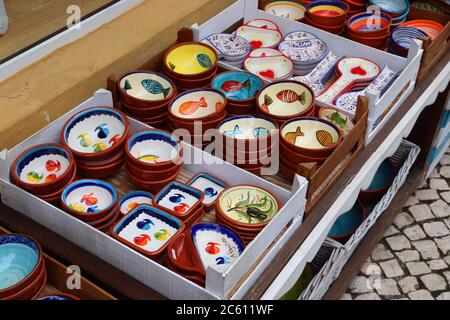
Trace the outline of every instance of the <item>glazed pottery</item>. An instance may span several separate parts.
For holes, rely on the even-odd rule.
[[[227,184],[217,178],[216,178],[208,173],[199,173],[193,177],[187,184],[192,187],[203,192],[204,196],[203,203],[209,210],[214,206],[218,196],[224,189],[228,187]]]
[[[282,39],[282,35],[277,26],[273,22],[266,20],[253,20],[239,27],[235,32],[235,34],[247,40],[253,49],[264,48],[276,48]]]
[[[179,167],[175,173],[171,176],[169,176],[163,179],[154,181],[145,179],[143,179],[139,176],[133,175],[129,170],[127,165],[126,164],[125,169],[125,170],[132,183],[137,187],[151,193],[156,193],[158,192],[169,183],[173,181],[177,178],[181,171],[182,167]]]
[[[150,193],[143,191],[134,191],[122,196],[122,197],[119,202],[119,208],[120,212],[122,215],[126,215],[140,205],[151,205],[152,203],[153,195]]]
[[[422,20],[414,20],[408,21],[398,26],[401,27],[413,27],[418,29],[424,32],[429,36],[431,40],[435,40],[439,34],[444,28],[444,26],[436,21],[424,19]]]
[[[276,1],[269,4],[264,8],[265,12],[271,13],[282,18],[293,20],[301,20],[304,16],[306,8],[300,4],[289,1]]]
[[[345,2],[339,1],[331,1],[325,0],[323,1],[315,1],[311,3],[306,6],[306,17],[318,23],[327,27],[342,26],[349,11],[349,6]]]
[[[370,4],[378,6],[381,10],[390,14],[395,14],[399,15],[405,12],[409,9],[409,4],[407,0],[369,0]]]
[[[186,275],[198,276],[204,278],[206,275],[206,273],[190,235],[190,229],[187,229],[182,233],[175,237],[172,242],[168,246],[168,257],[169,267],[174,268],[180,273],[183,273],[183,276]]]
[[[296,67],[307,65],[316,64],[322,60],[326,56],[328,52],[328,48],[325,42],[319,39],[314,35],[310,33],[301,31],[297,31],[288,34],[280,44],[278,49],[284,54],[290,58],[296,65]]]
[[[299,162],[300,163],[312,163],[317,162],[319,165],[326,161],[327,157],[314,157],[295,152],[296,151],[291,150],[289,145],[285,141],[280,141],[280,157],[284,162],[284,164],[292,170],[297,172]]]
[[[243,61],[244,58],[248,55],[251,50],[251,47],[248,41],[244,38],[234,34],[219,33],[217,34],[213,34],[205,38],[202,42],[206,43],[215,49],[217,53],[219,58],[231,62]]]
[[[49,301],[64,301],[77,300],[81,300],[77,296],[69,294],[61,293],[59,294],[41,296],[36,300]]]
[[[174,175],[177,171],[181,168],[182,164],[181,162],[167,169],[157,170],[153,170],[155,169],[151,168],[148,170],[143,169],[135,166],[133,163],[127,162],[126,165],[127,169],[132,175],[137,176],[144,180],[155,181],[163,180],[170,176]]]
[[[191,121],[198,120],[212,120],[217,118],[217,115],[221,115],[225,109],[227,102],[225,95],[221,91],[213,89],[208,89],[198,89],[185,92],[177,96],[171,103],[169,107],[169,112],[170,116],[178,120],[187,120]]]
[[[427,34],[423,31],[416,28],[408,27],[398,27],[392,32],[390,40],[390,49],[395,52],[403,56],[406,56],[410,47],[411,43],[414,39],[427,37]]]
[[[343,131],[344,135],[345,138],[353,128],[354,124],[351,118],[346,115],[338,110],[333,108],[325,107],[327,108],[323,108],[319,109],[318,116],[320,118],[328,121],[332,123],[338,127],[339,129]]]
[[[104,165],[89,165],[77,164],[77,171],[80,176],[87,178],[100,179],[104,179],[112,176],[119,172],[125,160],[122,154],[118,159],[108,164]]]
[[[328,234],[328,238],[329,237],[345,245],[345,244],[358,228],[364,220],[364,210],[361,204],[358,201],[353,208],[349,211],[343,214],[336,220]]]
[[[244,72],[234,71],[229,72],[225,72],[218,75],[213,79],[211,83],[211,87],[222,92],[227,98],[229,102],[235,101],[236,103],[248,101],[253,101],[258,93],[264,85],[263,81],[258,77],[250,73]]]
[[[393,161],[389,158],[382,162],[382,163],[378,169],[369,187],[365,190],[361,191],[360,196],[361,201],[366,202],[374,201],[382,197],[387,191],[391,186],[396,176],[397,171],[397,167]]]
[[[354,34],[366,37],[389,35],[391,26],[392,20],[391,16],[385,13],[381,13],[379,20],[373,19],[373,14],[365,12],[358,14],[354,15],[349,18],[346,23],[348,33]]]
[[[261,48],[252,51],[249,56],[244,62],[244,67],[246,71],[251,73],[257,76],[266,81],[270,81],[281,80],[288,78],[293,75],[294,70],[294,66],[293,62],[279,51],[275,49]]]
[[[258,115],[252,116],[240,116],[232,117],[228,118],[220,123],[218,127],[219,132],[228,140],[232,141],[235,140],[248,140],[267,139],[277,133],[278,126],[277,126],[276,122],[271,119],[270,118]]]
[[[45,286],[47,277],[44,260],[43,259],[38,270],[38,274],[33,280],[27,287],[1,299],[5,300],[32,300],[41,293]]]

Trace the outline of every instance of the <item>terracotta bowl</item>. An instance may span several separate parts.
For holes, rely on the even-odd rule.
[[[323,107],[318,110],[317,115],[320,118],[328,121],[336,125],[343,133],[345,138],[350,132],[354,126],[353,120],[338,109],[329,107]]]
[[[390,34],[390,29],[392,21],[391,16],[385,13],[381,13],[380,18],[381,26],[371,26],[369,19],[373,14],[364,12],[359,14],[352,15],[346,22],[347,33],[361,36],[374,37],[381,36]]]
[[[207,275],[203,267],[195,247],[190,236],[190,229],[188,229],[179,235],[169,244],[168,249],[168,259],[171,265],[175,266],[179,270],[189,275],[198,275],[204,277]]]
[[[69,185],[63,192],[61,196],[61,202],[63,210],[83,221],[93,221],[101,219],[110,213],[113,208],[117,206],[118,201],[117,192],[113,186],[101,180],[87,179],[79,180]]]
[[[288,167],[289,166],[285,164],[285,160],[284,159],[280,157],[279,166],[279,174],[283,176],[289,180],[290,181],[292,181],[293,180],[295,176],[297,171],[295,169],[295,171]]]
[[[119,208],[120,212],[122,215],[126,215],[140,205],[150,205],[152,204],[153,194],[143,191],[133,191],[123,196],[119,201]]]
[[[331,26],[342,25],[345,21],[347,15],[349,11],[349,6],[345,2],[339,1],[330,1],[326,0],[324,1],[315,1],[311,3],[306,6],[307,10],[305,15],[312,19],[310,20],[316,21],[321,24],[327,26]]]
[[[170,76],[174,82],[177,87],[190,90],[191,89],[200,88],[208,86],[211,81],[216,75],[218,67],[217,66],[212,69],[212,70],[211,74],[210,74],[205,77],[200,78],[190,79],[179,77],[173,74],[170,74]]]
[[[61,133],[61,140],[64,145],[70,148],[75,157],[93,161],[107,158],[118,152],[123,146],[128,137],[130,128],[127,116],[119,110],[109,107],[95,107],[84,110],[78,113],[69,119],[64,126]]]
[[[383,161],[376,173],[368,189],[360,192],[359,199],[364,203],[372,202],[381,198],[387,191],[391,186],[396,176],[398,169],[395,163],[389,158]]]
[[[256,24],[251,21],[241,26],[236,29],[235,34],[247,40],[253,49],[266,48],[276,48],[282,40],[283,36],[278,27],[274,28],[269,28],[258,23],[262,21],[262,19]],[[271,24],[275,24],[271,21],[266,20],[267,21],[263,21],[263,25],[268,22]]]
[[[209,120],[204,120],[186,121],[182,121],[175,118],[171,115],[168,115],[167,120],[171,127],[175,129],[184,129],[188,130],[192,134],[196,133],[195,127],[198,126],[198,131],[204,133],[209,129],[213,129],[217,127],[217,125],[227,117],[226,110],[222,110],[221,112],[216,114],[217,118]]]
[[[327,236],[343,244],[345,244],[355,232],[364,220],[364,208],[360,202],[358,201],[353,208],[349,211],[341,215],[336,221]]]
[[[100,179],[104,179],[112,176],[119,172],[121,168],[125,161],[125,159],[122,155],[122,157],[109,164],[105,165],[86,165],[78,164],[77,167],[79,175],[87,178]]]
[[[254,99],[252,104],[246,105],[242,105],[228,102],[227,107],[227,113],[228,115],[232,114],[237,115],[249,115],[256,114],[257,111],[256,106],[256,99]]]
[[[139,107],[156,107],[168,103],[176,94],[176,88],[174,82],[168,77],[159,73],[148,71],[138,70],[124,74],[117,83],[117,85],[120,95],[121,100],[127,104]]]
[[[241,105],[253,104],[259,92],[263,88],[264,84],[262,79],[248,72],[234,71],[228,71],[215,76],[211,83],[211,87],[224,93],[229,102]]]
[[[170,176],[172,176],[181,168],[182,164],[182,163],[177,164],[170,168],[157,171],[153,170],[145,170],[141,168],[135,166],[131,163],[126,161],[126,165],[125,163],[127,169],[133,176],[140,177],[142,180],[157,181],[163,180]]]
[[[46,283],[47,275],[44,262],[43,261],[39,269],[39,273],[35,279],[29,284],[29,286],[20,291],[17,292],[4,298],[4,300],[32,300],[36,296],[38,296],[42,292],[44,288]]]
[[[89,166],[96,167],[107,166],[117,162],[119,160],[125,156],[125,152],[122,148],[119,152],[112,156],[105,159],[103,159],[99,161],[87,161],[83,159],[77,159],[76,162],[77,166],[81,165],[91,167]]]
[[[104,228],[108,226],[111,226],[112,222],[116,220],[120,215],[119,207],[117,202],[117,205],[104,217],[100,219],[93,221],[86,222],[93,227],[98,229],[100,228]]]
[[[322,157],[322,158],[306,156],[301,154],[296,153],[290,149],[289,148],[285,143],[281,142],[280,145],[280,158],[282,157],[285,162],[285,164],[289,166],[293,170],[297,171],[298,164],[303,163],[313,163],[317,162],[319,166],[320,165],[323,164],[327,159],[327,157]]]
[[[167,259],[165,262],[165,265],[168,269],[182,277],[196,284],[201,287],[205,288],[205,278],[199,275],[193,275],[186,273],[184,273],[184,271],[180,269],[175,266]]]
[[[146,108],[136,106],[122,102],[122,111],[123,111],[127,114],[133,117],[144,118],[152,118],[159,117],[163,115],[167,114],[168,110],[169,102],[167,102],[156,107]]]
[[[77,171],[76,166],[70,179],[67,184],[60,189],[50,194],[42,195],[36,195],[36,196],[45,201],[50,202],[52,203],[56,201],[59,207],[60,201],[60,197],[62,193],[68,185],[77,180]]]
[[[336,34],[340,34],[344,32],[345,31],[345,27],[343,24],[335,26],[329,26],[317,23],[317,22],[311,19],[306,15],[303,20],[303,22],[314,27],[318,28],[331,33]]]
[[[125,168],[127,173],[130,179],[133,184],[141,189],[142,189],[151,193],[156,193],[158,192],[168,184],[171,182],[176,180],[181,171],[181,168],[172,176],[166,178],[166,179],[158,181],[152,181],[144,180],[139,177],[132,175],[128,170],[126,166]]]
[[[385,47],[389,38],[389,34],[380,36],[368,37],[370,36],[362,36],[350,33],[348,33],[347,38],[354,41],[370,46],[376,48],[381,48]]]
[[[72,154],[70,150],[62,145],[54,144],[43,144],[28,149],[21,154],[14,162],[11,168],[11,177],[14,183],[24,189],[36,195],[45,195],[55,192],[65,186],[72,176],[75,166],[75,162]]]

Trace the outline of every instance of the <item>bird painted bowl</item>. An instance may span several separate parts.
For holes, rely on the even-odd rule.
[[[72,176],[75,168],[75,162],[71,151],[64,146],[56,144],[44,144],[29,148],[16,158],[11,168],[11,177],[14,183],[34,194],[39,195],[45,195],[50,194],[60,189],[66,185]]]
[[[264,8],[265,12],[271,13],[282,18],[293,20],[301,20],[304,16],[306,9],[303,5],[289,1],[276,1],[269,4]]]
[[[329,27],[341,25],[343,24],[347,15],[349,11],[349,6],[345,2],[339,1],[315,1],[306,6],[307,11],[306,14],[310,19],[318,23]]]
[[[328,121],[317,118],[295,118],[284,123],[280,129],[280,138],[289,148],[298,153],[313,157],[325,157],[332,153],[342,140],[343,138],[343,133],[335,125]]]
[[[372,19],[372,13],[366,12],[354,15],[349,18],[346,23],[348,33],[363,36],[376,36],[389,35],[391,26],[392,20],[391,16],[385,13],[381,13],[378,21]]]
[[[235,185],[221,192],[216,202],[216,215],[218,215],[224,220],[239,227],[258,229],[263,229],[281,209],[281,204],[275,195],[265,189],[251,185]]]
[[[351,210],[343,214],[336,220],[327,236],[343,244],[345,244],[348,240],[355,232],[364,220],[364,208],[358,201]]]
[[[111,211],[117,204],[118,199],[117,192],[113,186],[101,180],[89,179],[75,181],[66,188],[61,195],[61,203],[64,210],[70,214],[84,221],[93,221],[98,220],[111,212]]]
[[[215,177],[205,172],[196,174],[192,179],[187,182],[187,185],[191,186],[191,187],[196,189],[202,191],[204,195],[203,203],[209,211],[214,206],[218,196],[224,189],[228,187],[226,183]]]
[[[250,73],[237,71],[232,71],[228,72],[225,72],[218,75],[213,79],[211,83],[211,87],[222,92],[227,98],[229,102],[243,103],[250,101],[254,101],[258,93],[264,86],[264,82],[258,77]]]
[[[152,204],[152,200],[154,196],[151,193],[143,191],[134,191],[124,195],[120,200],[119,202],[119,206],[120,212],[122,215],[126,215],[140,205],[150,205]]]
[[[313,109],[315,105],[314,92],[307,85],[297,81],[291,80],[282,81],[266,85],[261,91],[258,96],[257,101],[258,110],[267,116],[277,119],[287,120],[289,119],[307,114]]]
[[[281,41],[283,36],[281,32],[277,29],[270,29],[262,27],[259,27],[247,24],[244,24],[238,28],[235,32],[235,34],[247,40],[253,49],[264,48],[276,48]]]
[[[261,49],[257,49],[252,51],[249,56],[244,62],[244,67],[246,71],[251,73],[266,81],[273,81],[286,79],[293,75],[294,69],[294,64],[291,60],[276,49],[263,48]]]
[[[9,234],[5,235],[0,235],[0,299],[7,297],[24,290],[36,279],[40,271],[42,263],[42,251],[38,242],[28,236],[17,234]]]
[[[336,125],[339,129],[343,131],[344,137],[346,137],[353,128],[354,124],[351,118],[340,111],[334,108],[329,107],[319,108],[318,117],[320,118],[328,121]]]
[[[137,70],[126,74],[121,77],[117,85],[122,99],[128,104],[142,107],[157,106],[169,101],[176,93],[176,89],[172,80],[168,77],[162,74],[154,72]]]
[[[137,132],[130,137],[127,142],[125,148],[126,156],[126,160],[139,168],[146,170],[153,169],[157,171],[167,169],[177,165],[182,161],[183,149],[180,140],[166,131],[155,129],[150,129]]]
[[[398,26],[401,27],[413,27],[418,29],[424,32],[429,36],[431,40],[435,40],[439,34],[444,28],[444,26],[438,22],[431,20],[426,19],[422,19],[420,20],[414,20],[408,21]]]
[[[36,300],[49,301],[65,301],[76,300],[80,300],[80,298],[74,295],[63,293],[59,293],[61,294],[49,295],[41,296]]]
[[[360,196],[360,200],[364,202],[364,203],[376,200],[382,197],[391,186],[396,176],[397,172],[397,167],[393,161],[389,158],[382,162],[382,163],[378,169],[369,187],[365,190],[361,191]]]
[[[71,150],[75,157],[77,157],[93,161],[107,158],[120,151],[128,136],[130,128],[129,122],[127,116],[119,110],[108,107],[95,107],[84,110],[78,113],[69,119],[64,126],[61,132],[61,140],[63,144]]]
[[[409,10],[410,5],[408,1],[406,0],[369,0],[369,4],[372,5],[378,6],[381,10],[387,13],[395,15],[400,15],[405,12]]]
[[[192,226],[190,230],[192,241],[196,249],[204,270],[208,270],[208,267],[215,266],[224,271],[230,267],[240,256],[243,252],[245,247],[243,242],[235,232],[224,226],[218,224],[208,223],[197,223]]]
[[[205,77],[212,73],[217,64],[218,57],[216,51],[210,46],[206,44],[198,42],[186,42],[184,43],[178,44],[168,49],[164,57],[164,68],[169,74],[173,74],[176,76],[189,79]]]
[[[225,61],[234,62],[241,61],[248,55],[251,50],[251,47],[248,41],[242,37],[234,34],[216,33],[217,34],[212,34],[207,37],[202,41],[210,45],[215,49],[220,59],[224,59]]]
[[[221,91],[208,88],[200,89],[187,91],[177,96],[171,103],[169,107],[169,115],[177,120],[194,122],[196,120],[214,120],[221,116],[225,110],[227,102],[227,98]]]
[[[167,247],[170,243],[177,235],[182,233],[184,229],[184,224],[178,219],[165,212],[153,207],[144,205],[138,207],[120,220],[112,229],[112,236],[121,242],[148,257],[154,260],[158,260],[164,257]]]

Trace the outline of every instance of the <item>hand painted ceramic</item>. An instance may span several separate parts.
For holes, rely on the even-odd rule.
[[[413,20],[403,23],[398,27],[413,27],[418,29],[426,33],[431,39],[431,40],[435,40],[439,34],[444,28],[444,26],[438,22],[431,20],[424,19],[422,20]]]
[[[184,226],[182,222],[176,218],[156,208],[148,206],[140,206],[124,217],[114,226],[112,234],[116,239],[147,256],[155,260],[162,258],[168,245],[176,235],[180,234],[183,230]]]
[[[226,96],[229,101],[244,101],[253,100],[264,85],[263,81],[258,77],[250,73],[237,71],[238,72],[233,71],[229,72],[225,72],[218,75],[212,80],[211,87],[222,92]]]
[[[125,161],[123,154],[115,160],[110,163],[105,165],[77,164],[77,171],[78,175],[88,178],[97,179],[104,179],[112,176],[119,172],[121,168]]]
[[[61,293],[63,294],[52,295],[48,295],[39,297],[37,300],[50,301],[66,301],[75,300],[79,300],[81,299],[73,295],[67,294]]]
[[[275,196],[268,191],[258,187],[250,185],[238,185],[226,189],[220,194],[216,202],[216,214],[220,215],[226,220],[237,225],[258,228],[262,227],[268,223],[278,212],[281,208],[281,204]]]
[[[348,240],[355,232],[364,220],[364,209],[358,201],[353,208],[349,211],[341,215],[336,221],[333,225],[328,235],[331,238],[344,244],[348,241]]]
[[[245,70],[267,81],[271,81],[282,80],[288,78],[293,74],[294,70],[294,66],[293,62],[279,51],[274,49],[262,48],[264,49],[257,49],[251,52],[248,58],[244,62],[244,66]]]
[[[297,64],[305,65],[306,64],[316,64],[322,60],[328,52],[328,48],[324,41],[317,38],[314,39],[308,38],[307,39],[291,40],[285,40],[281,42],[278,48],[280,52],[281,52],[288,57]]]
[[[164,58],[164,64],[165,68],[176,75],[184,77],[195,76],[195,77],[207,74],[209,70],[213,69],[217,64],[218,57],[216,52],[213,48],[206,44],[197,42],[186,42],[174,46],[168,50]]]
[[[427,34],[423,31],[416,28],[410,27],[398,27],[392,32],[391,37],[391,45],[393,45],[395,50],[397,46],[404,50],[408,50],[410,46],[413,39],[416,39],[422,37],[427,37]]]
[[[369,0],[369,4],[378,6],[381,10],[390,14],[401,14],[408,10],[410,5],[407,0]]]
[[[42,259],[40,264],[37,270],[37,274],[31,282],[27,286],[20,290],[15,292],[12,294],[2,298],[2,300],[32,300],[41,293],[45,286],[47,277],[44,260]]]
[[[209,206],[214,205],[216,200],[218,196],[224,189],[228,187],[227,184],[211,175],[207,173],[199,173],[190,180],[187,184],[190,186],[203,192],[205,196],[204,195],[203,203],[205,206]]]
[[[135,191],[127,194],[122,197],[119,202],[120,211],[122,215],[126,215],[136,208],[140,205],[151,205],[152,203],[153,196],[151,193],[143,191]]]
[[[62,142],[71,149],[75,156],[83,158],[103,158],[107,155],[111,155],[121,147],[127,138],[129,131],[129,124],[128,119],[125,114],[115,109],[107,107],[95,107],[83,111],[73,116],[64,126],[62,132]]]
[[[385,13],[380,14],[379,18],[373,18],[373,13],[364,12],[352,16],[347,20],[346,24],[348,32],[356,34],[363,36],[375,36],[388,35],[391,26],[392,20],[391,16]]]
[[[289,1],[279,1],[270,3],[266,6],[264,10],[269,13],[271,13],[282,18],[294,20],[301,20],[304,16],[306,8],[300,4]]]
[[[368,202],[376,200],[382,197],[391,186],[396,176],[397,172],[397,167],[393,161],[389,158],[382,162],[382,163],[378,169],[369,187],[365,190],[361,191],[360,196],[361,201]]]
[[[222,33],[218,34],[212,34],[202,41],[212,46],[216,51],[219,57],[227,61],[241,61],[248,55],[251,50],[251,47],[248,41],[244,38],[234,34],[229,34]]]
[[[290,118],[303,115],[309,112],[314,106],[314,93],[309,87],[302,83],[290,80],[283,81],[269,84],[259,93],[257,101],[259,110],[266,115],[278,118]]]
[[[319,118],[326,120],[334,124],[340,129],[343,131],[344,135],[345,138],[353,128],[354,124],[351,118],[336,109],[332,108],[321,108],[318,114]]]
[[[190,233],[190,229],[189,229],[175,237],[172,242],[168,246],[168,264],[166,261],[166,265],[171,269],[183,273],[183,277],[185,275],[197,276],[203,278],[203,283],[206,273],[201,262],[194,244],[193,245],[192,239]]]
[[[237,234],[231,230],[219,224],[205,223],[199,223],[192,226],[191,231],[192,240],[196,248],[204,269],[206,270],[211,266],[216,266],[225,271],[228,268],[237,260],[244,250],[244,244]]]
[[[221,91],[213,89],[208,89],[203,89],[191,90],[179,95],[174,99],[169,107],[169,112],[171,116],[181,120],[212,120],[211,118],[224,111],[227,103],[227,100],[225,96]]]
[[[253,116],[238,116],[229,118],[223,121],[218,127],[219,132],[224,136],[228,138],[239,140],[251,140],[264,138],[268,138],[273,135],[277,133],[278,127],[275,121],[269,118],[262,116],[257,115]]]
[[[238,28],[235,32],[235,34],[247,40],[253,49],[264,48],[274,48],[278,46],[282,39],[282,33],[277,29],[272,29],[263,27],[255,26],[251,24],[244,24]]]
[[[168,184],[176,179],[179,175],[181,171],[182,167],[181,166],[176,170],[174,174],[163,179],[156,180],[152,180],[144,179],[140,176],[134,175],[129,169],[129,165],[125,165],[125,170],[132,183],[138,188],[154,194],[158,192]]]
[[[306,6],[307,9],[306,16],[312,20],[316,21],[321,24],[329,27],[334,26],[339,26],[343,24],[347,15],[349,11],[349,7],[346,2],[338,1],[327,1],[315,1],[311,3]]]
[[[280,31],[280,27],[273,21],[266,19],[253,19],[243,24],[245,25],[260,28],[265,29],[276,30]]]

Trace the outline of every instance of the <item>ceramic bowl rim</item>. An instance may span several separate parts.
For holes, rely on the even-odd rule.
[[[361,223],[353,230],[341,235],[337,236],[331,236],[327,234],[327,237],[331,237],[330,238],[339,242],[340,240],[348,238],[352,236],[359,228],[364,221],[366,217],[365,216],[365,209],[362,203],[359,199],[357,199],[354,206],[357,205],[359,208],[361,220]],[[347,212],[342,215],[349,213]],[[353,206],[351,210],[350,208],[350,212],[353,208]],[[337,221],[336,219],[335,223]],[[340,218],[339,216],[338,219]],[[331,228],[330,231],[331,233]]]
[[[307,4],[306,7],[306,12],[314,17],[319,18],[324,18],[324,16],[315,13],[310,11],[313,8],[317,6],[326,5],[338,7],[344,11],[345,12],[331,17],[335,19],[339,18],[346,17],[348,13],[350,8],[348,4],[346,2],[342,1],[340,1],[318,0],[320,1],[315,1]],[[325,15],[325,19],[327,18]]]
[[[260,81],[261,85],[262,85],[260,90],[257,90],[252,98],[244,99],[232,99],[227,97],[228,102],[231,103],[235,102],[242,103],[254,101],[264,86],[264,81],[258,76],[252,73],[245,71],[246,70],[239,71],[235,70],[237,71],[227,71],[220,73],[216,74],[214,78],[211,81],[210,85],[213,89],[221,91],[223,93],[220,89],[217,89],[212,86],[214,81],[224,75],[234,73],[247,74],[249,77],[256,78],[256,80]]]
[[[276,1],[274,2],[270,2],[264,7],[264,11],[267,12],[268,12],[267,10],[274,6],[279,5],[286,5],[294,7],[304,13],[306,12],[306,6],[302,4],[297,2],[285,1]]]
[[[369,189],[363,190],[361,190],[361,193],[368,194],[376,193],[385,191],[385,190],[389,189],[390,185],[387,186],[378,188],[370,190]],[[391,159],[393,158],[387,158],[388,162],[392,170],[393,176],[394,176],[393,179],[394,181],[396,177],[396,174],[398,174],[398,167],[396,163]],[[380,166],[382,165],[384,161],[380,164]]]
[[[216,128],[219,132],[222,137],[231,142],[234,143],[238,141],[257,141],[265,139],[268,136],[251,139],[250,138],[240,139],[239,139],[228,137],[221,133],[220,133],[220,129],[225,123],[236,120],[241,119],[251,119],[249,118],[255,119],[255,118],[264,120],[271,123],[275,126],[275,131],[271,132],[269,136],[270,138],[274,137],[278,134],[279,128],[278,124],[274,119],[269,117],[265,115],[256,114],[254,115],[239,115],[231,117],[229,117],[223,120],[218,124]]]
[[[154,195],[152,193],[145,191],[139,190],[135,190],[137,191],[132,191],[125,194],[119,199],[119,209],[120,213],[124,214],[121,210],[122,205],[127,201],[136,197],[141,197],[139,196],[150,198],[148,199],[153,199]]]
[[[281,56],[285,58],[291,63],[291,67],[288,73],[280,77],[278,77],[275,79],[270,80],[275,82],[278,81],[288,80],[286,79],[293,73],[295,69],[295,65],[293,61],[288,57],[280,51],[278,49],[274,49],[272,50],[276,50],[281,53],[277,56],[256,57],[251,57],[250,55],[245,59],[244,60],[243,65],[244,71],[250,73],[254,74],[248,70],[246,62],[250,59],[264,59],[276,57],[280,57]],[[259,48],[252,51],[252,52],[259,49],[272,49],[270,48]],[[261,88],[260,92],[263,90]],[[268,82],[266,81],[262,80],[265,82]]]

